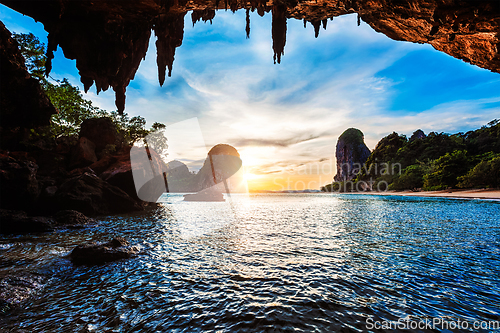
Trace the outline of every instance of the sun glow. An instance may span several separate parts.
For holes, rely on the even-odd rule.
[[[245,172],[244,177],[245,181],[250,181],[255,180],[261,178],[261,177],[262,176],[251,173],[249,173]]]

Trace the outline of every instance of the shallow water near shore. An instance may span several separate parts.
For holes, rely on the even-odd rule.
[[[25,304],[25,309],[0,318],[0,327],[7,331],[46,332],[115,332],[278,331],[328,332],[341,330],[366,331],[366,319],[396,321],[401,318],[421,319],[439,317],[472,322],[500,320],[500,203],[490,201],[390,196],[311,194],[257,194],[249,196],[234,195],[225,203],[184,203],[180,195],[164,196],[162,205],[154,210],[136,214],[100,218],[98,226],[86,229],[0,239],[0,276],[17,271],[40,272],[50,277],[42,293]],[[115,235],[122,236],[141,249],[141,254],[134,258],[95,267],[74,267],[65,257],[74,246],[91,240],[106,241]]]

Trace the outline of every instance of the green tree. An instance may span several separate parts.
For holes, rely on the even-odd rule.
[[[447,153],[434,161],[432,164],[431,171],[424,176],[424,190],[432,190],[443,189],[449,187],[455,187],[458,182],[457,178],[465,174],[468,170],[469,162],[466,151],[461,150],[457,150],[451,153]]]
[[[392,184],[390,184],[389,189],[394,190],[398,190],[415,189],[422,188],[424,182],[423,177],[426,172],[428,167],[424,164],[418,164],[416,165],[411,165],[405,168],[402,174],[396,177]]]
[[[31,33],[27,34],[18,34],[14,33],[12,37],[17,41],[20,47],[20,50],[25,59],[25,64],[27,68],[31,75],[39,80],[45,80],[44,73],[45,73],[46,51],[45,44],[39,41],[37,37]]]
[[[107,112],[97,107],[93,106],[91,102],[84,99],[78,87],[72,86],[65,77],[62,81],[56,81],[56,84],[47,82],[45,86],[45,92],[58,111],[58,113],[52,116],[51,123],[51,132],[54,137],[73,135],[78,134],[82,122],[86,119],[107,116]]]
[[[494,188],[500,186],[500,156],[496,156],[489,160],[483,160],[480,162],[465,175],[458,178],[459,182],[457,186],[462,188],[466,188],[481,187],[485,186]]]

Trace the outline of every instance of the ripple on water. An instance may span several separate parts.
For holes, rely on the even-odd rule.
[[[403,318],[451,317],[466,320],[492,320],[500,318],[500,230],[499,225],[500,207],[499,203],[425,198],[381,197],[342,195],[256,195],[249,198],[234,196],[230,205],[166,205],[151,212],[105,218],[96,228],[35,236],[22,240],[8,240],[1,244],[0,275],[12,269],[43,270],[53,276],[41,298],[30,301],[25,310],[0,320],[0,325],[7,328],[19,327],[27,331],[142,331],[146,332],[181,331],[311,331],[326,332],[342,330],[364,331],[367,317],[379,320],[396,320]],[[92,240],[106,240],[119,234],[141,248],[141,254],[133,259],[96,267],[72,267],[64,257],[76,244]],[[188,223],[194,215],[197,223]]]

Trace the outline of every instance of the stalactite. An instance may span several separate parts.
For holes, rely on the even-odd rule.
[[[500,71],[498,32],[499,7],[487,1],[476,2],[469,6],[466,1],[459,4],[426,1],[424,7],[417,5],[421,2],[393,1],[398,6],[385,6],[385,0],[342,0],[302,2],[277,0],[270,7],[265,0],[225,0],[223,6],[220,0],[200,2],[196,0],[142,0],[127,4],[113,0],[87,1],[56,0],[52,1],[34,1],[2,0],[2,4],[42,22],[49,34],[47,51],[46,74],[50,73],[54,51],[60,46],[67,58],[75,60],[85,92],[95,84],[98,93],[112,87],[116,93],[116,103],[119,111],[123,111],[125,89],[134,76],[140,63],[145,57],[152,26],[157,36],[157,58],[159,83],[163,85],[166,75],[171,75],[176,47],[182,44],[184,16],[190,9],[197,8],[190,16],[194,24],[200,20],[206,21],[214,18],[216,9],[229,8],[233,11],[242,7],[246,9],[246,37],[250,32],[250,10],[255,11],[261,16],[272,10],[272,32],[274,61],[280,63],[286,41],[286,16],[303,19],[304,27],[310,22],[314,26],[315,38],[319,36],[321,26],[326,29],[328,17],[357,13],[357,25],[364,21],[377,30],[396,40],[404,40],[420,43],[431,43],[438,50],[496,72]],[[483,33],[478,40],[477,32]],[[409,22],[413,17],[417,20]]]
[[[123,114],[125,107],[126,91],[126,87],[124,86],[114,86],[113,89],[115,92],[115,104],[117,108],[117,110],[119,114]]]
[[[203,22],[210,21],[211,24],[213,22],[212,21],[215,16],[215,10],[207,8],[203,10],[193,10],[191,14],[192,21],[193,25],[193,27],[197,21],[203,20]]]
[[[177,14],[173,14],[164,16],[159,19],[154,28],[155,34],[157,37],[156,45],[157,53],[157,57],[158,75],[160,86],[162,86],[165,80],[166,69],[168,66],[168,76],[171,76],[175,53],[175,49],[182,44],[184,28],[184,17],[186,13],[181,13]],[[207,12],[208,17],[212,14]]]
[[[319,20],[315,20],[311,21],[312,26],[313,25],[315,33],[315,37],[316,39],[319,35],[319,33],[321,25],[321,21]]]
[[[250,9],[246,9],[246,38],[248,39],[250,36]]]
[[[87,93],[90,87],[93,85],[94,81],[92,78],[84,76],[81,76],[80,80],[83,84],[84,85],[84,89],[85,93]],[[99,93],[99,90],[96,92]]]
[[[281,56],[284,55],[284,49],[286,42],[286,6],[282,4],[277,4],[272,6],[272,33],[274,56],[274,63],[278,62],[278,65],[281,61]]]
[[[230,0],[230,9],[234,14],[238,9],[238,1],[236,0]]]

